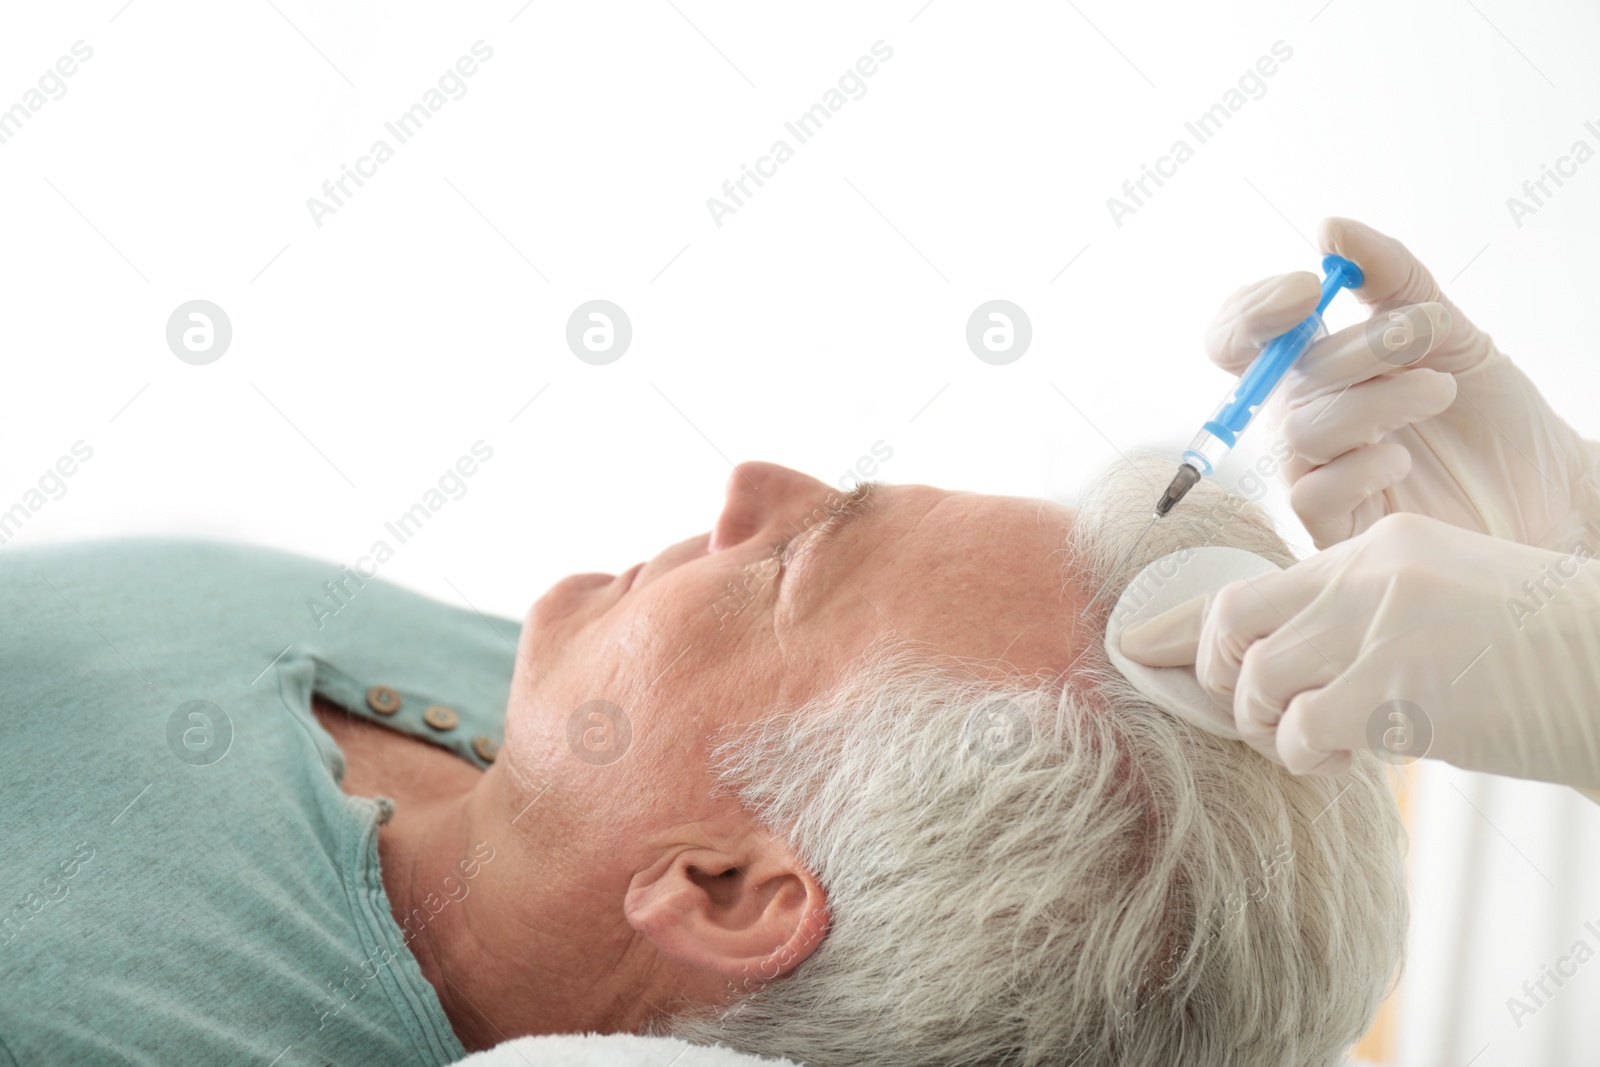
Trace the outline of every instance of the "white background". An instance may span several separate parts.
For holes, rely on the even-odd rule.
[[[1223,298],[1244,281],[1318,265],[1311,241],[1320,216],[1348,214],[1401,237],[1589,437],[1600,433],[1600,374],[1592,325],[1600,162],[1589,163],[1519,228],[1505,202],[1600,121],[1600,11],[1589,3],[1486,0],[995,5],[961,0],[757,5],[688,0],[439,4],[102,0],[68,5],[8,4],[0,14],[0,109],[16,102],[78,40],[94,54],[0,151],[5,248],[0,263],[7,387],[0,396],[0,510],[14,504],[79,439],[94,455],[5,547],[142,530],[245,539],[353,564],[478,439],[495,455],[382,571],[383,577],[515,618],[548,583],[573,570],[619,570],[711,525],[732,460],[774,459],[834,482],[878,441],[894,451],[879,476],[990,492],[1069,496],[1124,451],[1179,447],[1228,384],[1200,353],[1201,332]],[[1593,962],[1518,1030],[1504,1001],[1600,922],[1599,813],[1560,791],[1427,769],[1415,794],[1416,940],[1398,1015],[1406,1064],[1592,1063],[1600,961]],[[1294,53],[1214,138],[1120,228],[1105,201],[1161,154],[1279,40]],[[305,203],[358,157],[480,39],[494,58],[319,229]],[[719,229],[705,203],[758,157],[880,39],[894,58]],[[979,362],[964,344],[967,316],[992,297],[1018,302],[1032,319],[1033,347],[1008,367]],[[564,345],[567,316],[593,297],[618,302],[633,320],[633,346],[610,366],[581,363]],[[166,348],[165,323],[178,304],[199,297],[225,308],[235,336],[217,363],[188,366]],[[1354,319],[1348,296],[1328,316],[1334,328]]]

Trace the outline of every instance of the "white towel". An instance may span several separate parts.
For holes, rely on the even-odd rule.
[[[800,1067],[788,1060],[757,1057],[715,1046],[695,1046],[677,1039],[626,1034],[570,1034],[516,1038],[458,1061],[456,1067]]]

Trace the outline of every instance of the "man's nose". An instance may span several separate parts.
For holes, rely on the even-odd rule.
[[[720,551],[758,537],[773,540],[782,539],[799,530],[798,519],[826,498],[829,488],[823,483],[799,472],[776,464],[752,461],[738,464],[729,477],[724,506],[713,529],[709,548],[711,552]]]

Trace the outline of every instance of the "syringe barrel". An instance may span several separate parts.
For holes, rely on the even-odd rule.
[[[1325,333],[1321,316],[1313,313],[1285,333],[1272,340],[1241,376],[1237,383],[1202,428],[1226,442],[1230,449],[1265,403],[1288,370],[1317,337]]]
[[[1265,404],[1288,370],[1313,342],[1327,334],[1321,314],[1341,288],[1361,286],[1365,279],[1355,263],[1336,255],[1327,255],[1323,261],[1322,295],[1316,310],[1285,333],[1271,340],[1240,377],[1233,390],[1228,393],[1185,451],[1183,460],[1207,476],[1212,475],[1217,464],[1236,444],[1240,436]]]

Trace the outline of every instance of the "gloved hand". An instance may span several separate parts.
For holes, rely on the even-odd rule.
[[[1122,652],[1148,666],[1194,665],[1200,684],[1234,709],[1236,726],[1249,744],[1297,773],[1338,774],[1350,768],[1352,751],[1367,748],[1395,757],[1432,756],[1469,769],[1591,788],[1600,787],[1600,560],[1600,535],[1577,554],[1563,554],[1500,540],[1425,517],[1400,513],[1379,519],[1368,531],[1283,570],[1229,584],[1211,596],[1191,600],[1123,633]]]
[[[1584,441],[1554,412],[1524,374],[1448,300],[1425,267],[1399,242],[1352,220],[1330,218],[1319,227],[1319,247],[1353,260],[1364,272],[1364,285],[1352,292],[1371,309],[1371,318],[1315,343],[1285,377],[1268,407],[1268,421],[1295,453],[1284,467],[1292,506],[1320,549],[1359,533],[1385,514],[1408,511],[1525,544],[1569,552],[1585,521],[1600,520],[1600,491],[1591,474],[1600,467],[1600,447]],[[1226,303],[1206,334],[1209,358],[1228,371],[1240,374],[1266,342],[1312,313],[1320,293],[1317,275],[1302,272],[1274,277],[1238,290]]]

